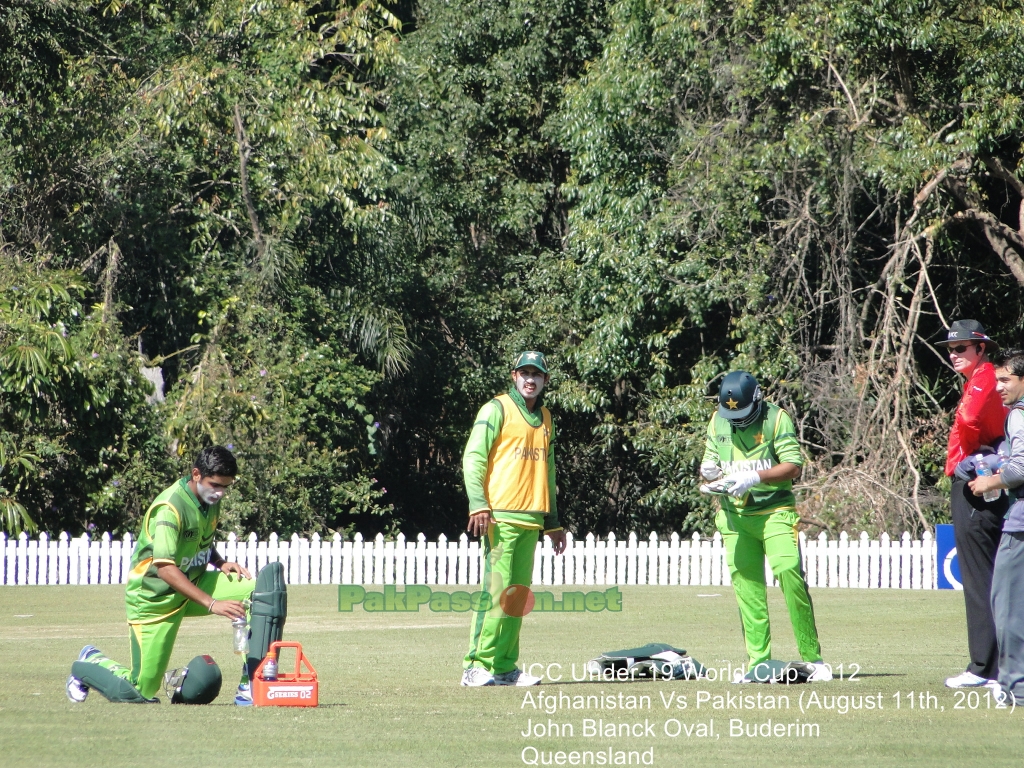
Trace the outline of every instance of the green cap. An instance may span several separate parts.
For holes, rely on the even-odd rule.
[[[517,356],[513,366],[513,370],[517,370],[529,366],[533,366],[545,374],[549,373],[544,353],[536,351],[524,351]]]

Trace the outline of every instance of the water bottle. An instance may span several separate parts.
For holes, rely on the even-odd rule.
[[[233,652],[238,655],[243,655],[247,654],[249,649],[248,636],[248,627],[245,618],[237,618],[232,620],[233,636]]]
[[[271,651],[267,656],[266,661],[262,670],[262,678],[265,680],[272,681],[277,680],[278,674],[277,656],[276,651]]]
[[[986,477],[993,476],[993,471],[986,458],[981,454],[977,454],[975,460],[976,474],[980,477]],[[987,502],[995,502],[1000,496],[1003,490],[998,489],[984,492],[983,499]]]

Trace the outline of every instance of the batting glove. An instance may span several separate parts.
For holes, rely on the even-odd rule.
[[[743,497],[752,488],[761,482],[758,471],[753,470],[731,473],[724,479],[723,484],[729,484],[728,491],[732,496],[738,499]]]
[[[715,480],[722,476],[722,470],[717,464],[711,461],[704,461],[700,467],[700,474],[706,481],[710,482]]]

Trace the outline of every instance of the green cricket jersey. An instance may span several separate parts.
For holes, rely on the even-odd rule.
[[[141,624],[159,621],[182,609],[189,600],[160,578],[157,572],[157,565],[173,563],[195,584],[206,571],[211,555],[219,512],[219,503],[211,506],[203,505],[189,488],[187,478],[183,478],[159,494],[145,515],[133,554],[126,592],[126,609],[129,623]]]
[[[703,461],[712,461],[719,465],[725,475],[740,471],[768,469],[778,464],[787,462],[802,466],[803,460],[792,420],[786,411],[773,404],[765,402],[759,419],[744,429],[734,429],[730,422],[716,413],[708,427]],[[724,511],[742,514],[762,514],[782,508],[795,508],[795,497],[792,491],[792,480],[757,484],[740,500],[728,495],[719,496]]]

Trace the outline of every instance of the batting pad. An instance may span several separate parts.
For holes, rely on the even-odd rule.
[[[71,674],[89,688],[97,691],[112,703],[156,703],[156,699],[149,700],[142,696],[138,689],[126,679],[118,676],[109,670],[95,663],[84,661],[77,661],[72,664]]]
[[[250,647],[247,663],[250,680],[254,675],[255,671],[266,655],[271,643],[281,641],[287,613],[287,593],[284,568],[280,562],[270,563],[259,572],[251,599],[250,618]]]

